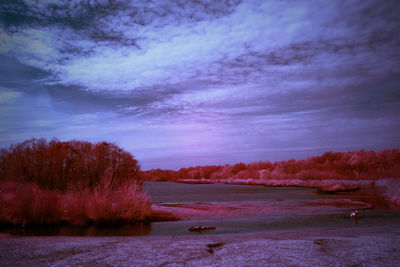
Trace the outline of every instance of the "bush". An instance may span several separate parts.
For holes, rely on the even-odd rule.
[[[124,151],[116,145],[105,142],[101,142],[94,144],[83,141],[76,141],[62,142],[56,139],[48,142],[44,139],[31,139],[19,144],[13,145],[7,150],[3,149],[0,154],[0,181],[14,181],[20,183],[34,183],[45,189],[66,191],[68,188],[81,189],[94,189],[106,175],[111,188],[116,188],[127,182],[134,182],[141,184],[139,173],[139,165],[136,159],[129,153]]]

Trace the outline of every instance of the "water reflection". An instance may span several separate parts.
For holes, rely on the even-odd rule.
[[[2,232],[13,235],[34,236],[138,236],[149,235],[151,232],[151,228],[152,228],[150,223],[136,223],[131,225],[111,226],[71,226],[49,227],[43,227],[13,228],[3,229]]]

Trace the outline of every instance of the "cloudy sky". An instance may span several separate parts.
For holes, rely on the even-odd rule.
[[[35,137],[113,142],[135,155],[144,169],[159,168],[179,169],[186,166],[305,158],[328,151],[373,150],[400,148],[400,1],[345,0],[341,1],[251,1],[229,0],[223,1],[201,0],[192,1],[176,0],[143,1],[93,0],[6,0],[0,2],[0,146],[6,148],[11,144]]]

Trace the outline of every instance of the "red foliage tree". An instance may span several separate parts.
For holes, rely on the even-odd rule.
[[[139,172],[140,167],[136,159],[129,153],[123,150],[114,144],[104,142],[100,142],[95,144],[83,141],[74,141],[64,142],[54,139],[48,142],[44,139],[31,139],[19,144],[13,145],[7,150],[2,150],[0,154],[0,180],[5,181],[13,181],[27,183],[34,183],[44,188],[53,189],[65,190],[69,187],[82,188],[92,188],[98,184],[101,180],[106,178],[111,185],[116,187],[127,181],[133,181],[141,183]]]

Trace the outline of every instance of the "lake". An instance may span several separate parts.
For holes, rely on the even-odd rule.
[[[150,235],[154,236],[179,235],[199,235],[199,233],[187,231],[190,226],[216,226],[215,230],[206,232],[203,234],[225,234],[267,232],[285,230],[297,230],[314,228],[320,230],[365,227],[386,227],[395,229],[400,223],[400,213],[389,209],[389,206],[376,189],[366,188],[353,192],[344,192],[333,194],[322,194],[311,188],[295,187],[271,187],[248,185],[209,184],[191,184],[164,182],[146,182],[144,186],[155,208],[159,208],[177,213],[182,219],[179,221],[167,222],[139,223],[132,225],[117,227],[52,227],[29,229],[7,229],[3,231],[11,234],[24,235],[45,235],[80,236],[131,236]],[[351,210],[360,209],[358,220],[350,219]]]

